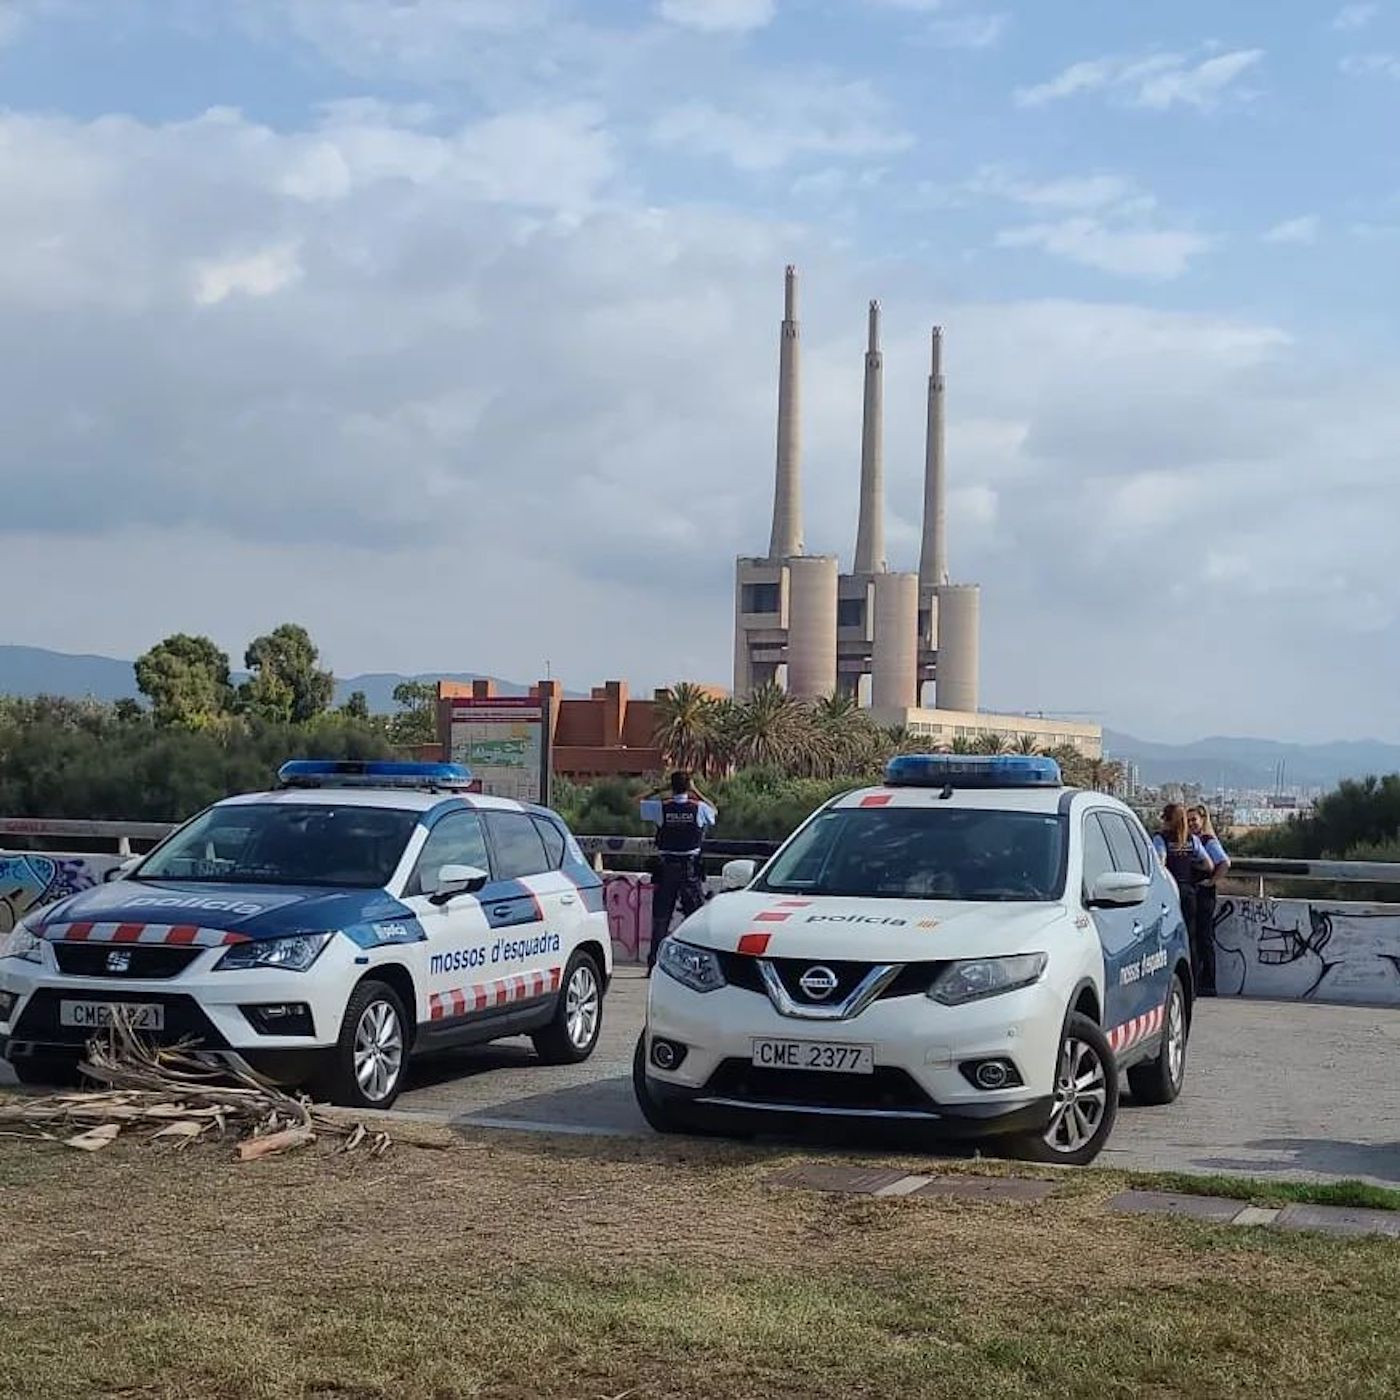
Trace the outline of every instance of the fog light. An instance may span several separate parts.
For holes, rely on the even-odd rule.
[[[655,1066],[665,1071],[672,1071],[679,1067],[687,1053],[687,1047],[678,1043],[656,1037],[652,1042],[651,1051],[651,1060]]]
[[[314,1034],[314,1025],[309,1006],[304,1003],[277,1003],[275,1004],[247,1005],[239,1007],[246,1019],[259,1034],[285,1036],[310,1036]]]
[[[993,1058],[984,1060],[965,1062],[959,1066],[964,1077],[977,1088],[988,1091],[993,1091],[1021,1085],[1023,1082],[1014,1064],[1006,1058]]]

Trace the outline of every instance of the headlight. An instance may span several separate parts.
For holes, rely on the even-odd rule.
[[[681,942],[668,936],[660,945],[657,961],[661,969],[676,980],[698,992],[710,992],[726,985],[719,959],[713,951]]]
[[[43,940],[34,934],[22,922],[0,940],[0,959],[14,958],[36,963],[42,963],[42,954]]]
[[[952,963],[939,974],[926,994],[943,1005],[954,1006],[1028,987],[1040,979],[1049,959],[1044,952],[1030,954],[958,961]]]
[[[218,963],[215,970],[244,970],[259,967],[279,968],[301,972],[310,967],[333,936],[329,931],[267,940],[243,942],[232,946]]]

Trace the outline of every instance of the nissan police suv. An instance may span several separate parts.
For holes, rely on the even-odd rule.
[[[1177,889],[1130,808],[1103,794],[1066,789],[1053,759],[1015,756],[978,759],[910,754],[890,761],[884,786],[847,793],[821,807],[756,874],[750,860],[726,865],[725,884],[742,886],[714,899],[661,944],[634,1066],[634,1089],[647,1120],[660,1131],[754,1132],[797,1120],[823,1118],[851,1125],[920,1124],[945,1137],[992,1137],[1011,1155],[1070,1165],[1085,1165],[1101,1151],[1116,1117],[1121,1069],[1137,1103],[1168,1104],[1182,1089],[1193,995],[1188,948]]]
[[[70,1077],[88,1039],[121,1012],[127,1023],[157,1043],[191,1040],[277,1080],[351,1106],[383,1108],[395,1101],[409,1056],[527,1033],[547,1063],[581,1062],[595,1049],[613,960],[601,885],[562,819],[547,809],[474,793],[468,771],[453,764],[297,761],[282,767],[279,790],[223,800],[192,819],[117,879],[33,912],[0,942],[0,1050],[23,1083]]]

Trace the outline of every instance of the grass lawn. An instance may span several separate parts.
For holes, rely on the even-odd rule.
[[[383,1159],[305,1153],[238,1166],[225,1145],[178,1153],[131,1142],[90,1156],[57,1146],[0,1139],[0,1397],[243,1400],[441,1400],[461,1396],[662,1399],[666,1397],[1042,1397],[1393,1396],[1400,1393],[1400,1252],[1394,1241],[1344,1240],[1105,1214],[1102,1204],[1127,1178],[1107,1171],[1068,1175],[1061,1195],[1041,1205],[831,1196],[772,1188],[767,1179],[799,1158],[732,1146],[449,1134],[418,1126]],[[1006,1170],[938,1162],[932,1171]]]

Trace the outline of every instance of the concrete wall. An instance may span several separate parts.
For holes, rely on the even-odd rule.
[[[122,861],[122,857],[101,854],[19,853],[0,851],[0,934],[9,932],[29,911],[102,882]]]
[[[1272,999],[1400,1006],[1400,905],[1376,905],[1330,901],[1306,901],[1221,895],[1217,907],[1214,931],[1219,995]]]

